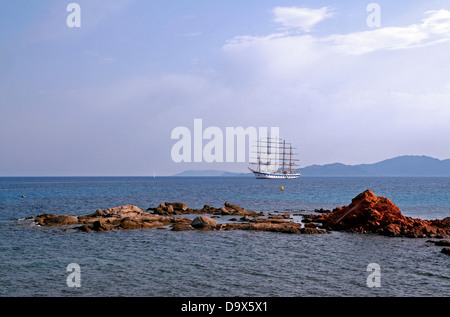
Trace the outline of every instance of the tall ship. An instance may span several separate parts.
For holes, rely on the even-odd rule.
[[[292,144],[278,138],[274,138],[266,137],[268,138],[258,140],[256,147],[256,157],[256,161],[249,163],[258,166],[254,169],[249,167],[249,170],[254,173],[255,177],[258,179],[296,179],[300,177],[301,173],[293,168],[300,165],[296,164],[299,160],[294,157],[298,154],[293,152]]]

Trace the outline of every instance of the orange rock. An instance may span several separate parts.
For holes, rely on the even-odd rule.
[[[446,237],[450,236],[450,226],[446,225],[449,221],[447,219],[430,221],[405,217],[394,203],[385,197],[377,197],[372,191],[368,190],[355,197],[350,205],[336,208],[329,214],[325,214],[315,219],[315,221],[322,222],[324,228],[331,230],[370,233],[378,233],[389,236],[424,237]]]

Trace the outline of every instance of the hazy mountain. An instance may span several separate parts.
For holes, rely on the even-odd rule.
[[[234,177],[246,177],[253,176],[253,174],[251,173],[236,173],[220,170],[188,170],[182,172],[175,175],[173,176],[182,177]]]
[[[450,176],[450,159],[442,160],[426,156],[402,156],[390,159],[372,164],[348,165],[337,163],[333,164],[309,166],[301,169],[302,175],[305,176]]]
[[[347,165],[340,163],[336,163],[324,165],[314,165],[299,169],[303,176],[337,176],[341,177],[352,176],[414,176],[418,177],[422,176],[446,176],[450,177],[450,159],[442,160],[426,156],[401,156],[371,164]],[[173,176],[209,177],[213,176],[234,177],[247,177],[254,175],[251,173],[235,173],[217,170],[204,170],[202,171],[188,170]]]
[[[226,171],[214,170],[186,170],[188,171],[184,171],[173,176],[188,177],[214,177],[221,176],[225,173],[227,173]]]

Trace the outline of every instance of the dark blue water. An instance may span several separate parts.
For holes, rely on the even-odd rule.
[[[225,201],[256,211],[299,211],[348,205],[353,197],[367,189],[373,190],[375,194],[387,197],[399,206],[404,215],[424,219],[441,219],[450,215],[450,178],[301,178],[297,180],[256,180],[252,178],[98,178],[0,178],[0,296],[450,296],[450,257],[440,253],[441,249],[423,239],[408,239],[334,232],[326,235],[294,235],[263,232],[234,231],[206,232],[175,232],[158,229],[98,233],[62,232],[58,229],[37,227],[19,219],[44,213],[83,215],[101,209],[130,204],[146,209],[167,201],[181,201],[193,208],[200,208],[206,204],[220,208]],[[366,270],[369,263],[378,263],[381,269],[381,286],[370,289],[365,282],[369,274]],[[68,287],[66,280],[70,273],[65,270],[71,262],[81,266],[81,288]]]

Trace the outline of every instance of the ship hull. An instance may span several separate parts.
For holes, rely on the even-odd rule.
[[[299,173],[268,173],[260,172],[250,169],[254,174],[257,180],[258,179],[296,179],[300,177],[302,175]]]

